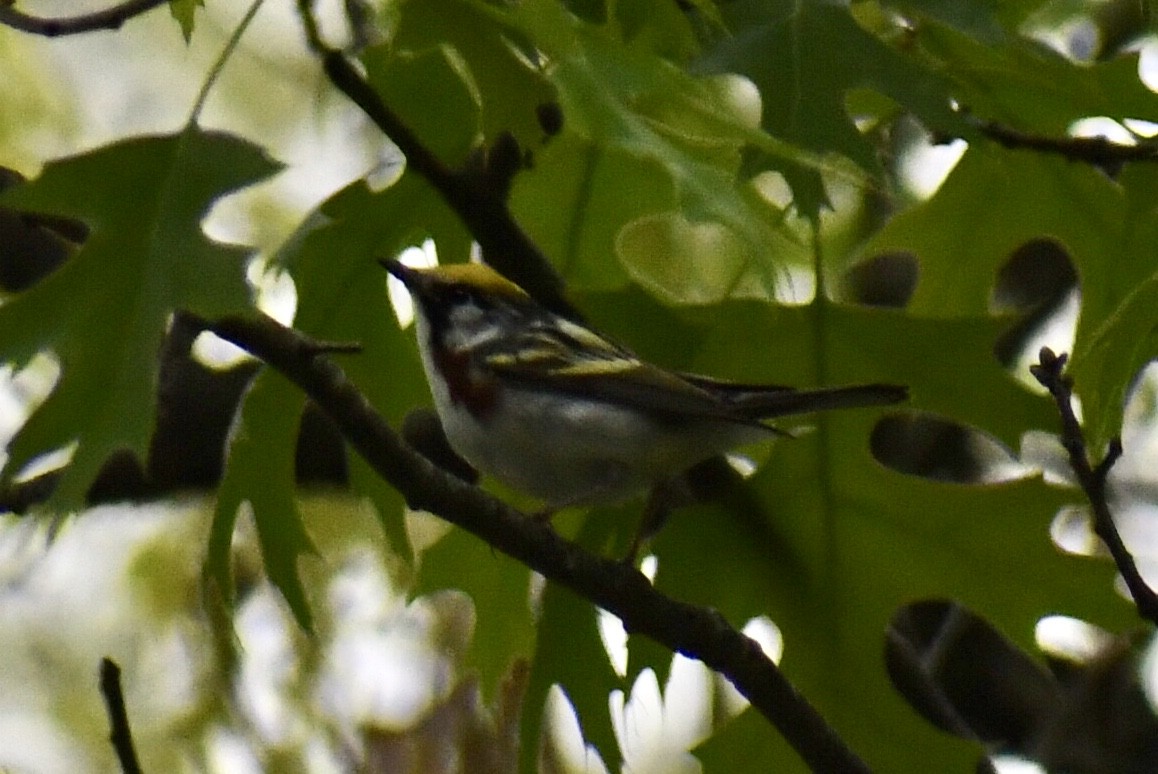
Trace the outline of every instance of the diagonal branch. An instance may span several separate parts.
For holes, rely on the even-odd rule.
[[[1061,418],[1062,428],[1061,441],[1068,454],[1071,467],[1091,506],[1094,516],[1094,530],[1108,548],[1130,592],[1140,616],[1158,625],[1158,596],[1141,576],[1134,559],[1119,534],[1108,504],[1106,488],[1108,473],[1123,451],[1120,439],[1113,439],[1105,456],[1095,467],[1091,465],[1083,434],[1072,405],[1072,380],[1063,373],[1067,358],[1065,354],[1057,355],[1046,346],[1039,353],[1039,363],[1031,366],[1031,373],[1053,396]]]
[[[362,74],[348,61],[343,53],[328,46],[321,38],[311,8],[311,0],[299,0],[299,8],[309,47],[319,56],[326,74],[333,85],[354,102],[397,147],[405,157],[407,166],[435,188],[447,204],[459,217],[478,243],[489,263],[529,292],[550,309],[573,318],[578,318],[578,311],[564,298],[562,281],[541,251],[512,216],[505,200],[506,184],[496,185],[489,175],[469,168],[460,170],[449,167],[424,145],[400,116],[385,103]],[[496,143],[496,154],[509,155],[514,139],[507,135]]]
[[[0,24],[33,34],[49,37],[56,37],[102,30],[115,30],[120,28],[124,22],[166,3],[169,0],[129,0],[103,10],[71,17],[46,18],[29,15],[15,9],[11,0],[0,0]]]
[[[449,475],[406,446],[334,363],[320,355],[316,343],[266,317],[227,317],[214,322],[199,321],[210,331],[253,354],[299,386],[334,421],[345,438],[375,471],[402,493],[412,507],[427,510],[468,531],[551,580],[561,584],[620,618],[629,632],[642,634],[672,650],[697,659],[725,676],[773,724],[813,771],[847,774],[870,771],[752,640],[730,626],[717,612],[676,601],[660,593],[632,566],[596,556],[558,535],[549,526],[515,510],[490,495]]]

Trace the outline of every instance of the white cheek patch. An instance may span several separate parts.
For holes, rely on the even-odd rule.
[[[473,304],[462,304],[451,309],[446,343],[449,348],[458,351],[471,349],[493,340],[500,335],[500,329],[496,322],[490,318],[484,310]]]

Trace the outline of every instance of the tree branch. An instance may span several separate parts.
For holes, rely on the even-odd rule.
[[[309,47],[321,58],[325,73],[336,88],[353,101],[398,148],[406,158],[407,167],[417,173],[435,188],[447,204],[459,217],[478,243],[490,264],[522,287],[548,308],[572,318],[579,318],[579,313],[564,296],[562,280],[541,251],[512,216],[505,201],[506,182],[496,183],[486,170],[451,169],[427,148],[398,114],[385,104],[371,85],[350,63],[340,51],[331,48],[321,39],[309,0],[299,0],[299,8]],[[506,135],[496,143],[495,150],[504,157],[509,156],[514,139]]]
[[[975,121],[976,126],[982,134],[1006,148],[1030,150],[1064,156],[1067,160],[1086,163],[1102,167],[1116,168],[1126,162],[1158,162],[1158,145],[1153,142],[1142,142],[1132,145],[1113,142],[1103,137],[1052,137],[1027,133],[990,121]]]
[[[730,626],[718,612],[678,602],[660,593],[633,567],[594,555],[555,533],[551,527],[508,506],[483,491],[454,478],[405,445],[334,363],[318,354],[316,343],[266,317],[234,317],[204,323],[207,329],[256,356],[298,385],[333,420],[349,443],[385,480],[397,488],[412,507],[435,513],[552,580],[563,585],[620,618],[629,632],[642,634],[679,653],[695,658],[727,677],[778,730],[813,771],[845,774],[870,771],[752,640]]]
[[[1140,615],[1158,625],[1158,597],[1141,576],[1134,559],[1122,540],[1113,519],[1106,496],[1107,475],[1123,451],[1120,438],[1113,439],[1104,458],[1095,467],[1091,466],[1083,435],[1072,405],[1072,379],[1062,373],[1068,358],[1065,354],[1057,355],[1046,346],[1039,352],[1039,363],[1031,366],[1031,373],[1053,396],[1061,418],[1062,428],[1061,441],[1068,454],[1071,467],[1091,506],[1094,516],[1094,530],[1108,548],[1130,592]]]
[[[134,747],[121,684],[121,671],[118,665],[108,657],[101,659],[100,672],[100,689],[105,702],[110,724],[110,739],[124,774],[141,774],[141,769]]]
[[[102,30],[115,30],[120,28],[124,22],[166,3],[169,0],[129,0],[104,10],[72,17],[48,18],[31,16],[15,9],[12,0],[0,0],[0,24],[29,33],[50,37],[56,37]]]

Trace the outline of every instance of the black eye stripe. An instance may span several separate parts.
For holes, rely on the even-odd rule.
[[[468,286],[460,284],[449,285],[447,291],[447,296],[450,301],[456,303],[464,303],[472,301],[477,302],[476,294]]]

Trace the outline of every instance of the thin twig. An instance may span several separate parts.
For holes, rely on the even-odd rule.
[[[105,702],[110,723],[110,739],[124,774],[141,774],[141,769],[134,747],[121,684],[121,669],[112,659],[106,657],[101,660],[100,671],[100,689]]]
[[[474,534],[495,548],[619,617],[628,631],[645,635],[668,648],[698,660],[727,677],[778,730],[813,771],[845,774],[870,771],[752,640],[729,625],[718,612],[676,601],[660,593],[635,569],[620,562],[602,558],[559,536],[549,525],[513,509],[492,496],[449,475],[406,446],[334,363],[318,354],[309,339],[267,317],[228,317],[205,325],[217,335],[250,352],[299,386],[335,422],[345,439],[387,481],[399,490],[412,507],[430,511]]]
[[[1027,133],[991,121],[975,121],[976,125],[981,133],[1006,148],[1030,150],[1059,155],[1069,160],[1086,163],[1102,167],[1114,167],[1129,162],[1158,162],[1158,145],[1153,142],[1140,142],[1136,144],[1117,143],[1103,137],[1054,137]]]
[[[250,25],[265,0],[252,0],[251,4],[222,49],[205,79],[194,102],[187,124],[192,126],[198,122],[213,86],[217,83],[226,64],[230,60],[238,45],[243,35]]]
[[[1131,594],[1140,616],[1158,625],[1158,595],[1148,585],[1139,572],[1134,558],[1125,545],[1118,531],[1108,504],[1106,486],[1109,472],[1123,452],[1120,438],[1113,439],[1103,459],[1095,466],[1091,466],[1083,434],[1072,405],[1072,379],[1063,373],[1067,358],[1065,354],[1057,355],[1046,346],[1039,352],[1039,363],[1031,366],[1032,375],[1051,393],[1058,408],[1062,426],[1061,441],[1068,454],[1071,467],[1091,506],[1094,516],[1094,530],[1106,545]]]
[[[124,22],[166,3],[169,0],[130,0],[103,10],[71,17],[44,18],[29,15],[15,9],[10,1],[0,0],[0,24],[29,33],[50,37],[56,37],[102,30],[115,30],[120,28]]]

